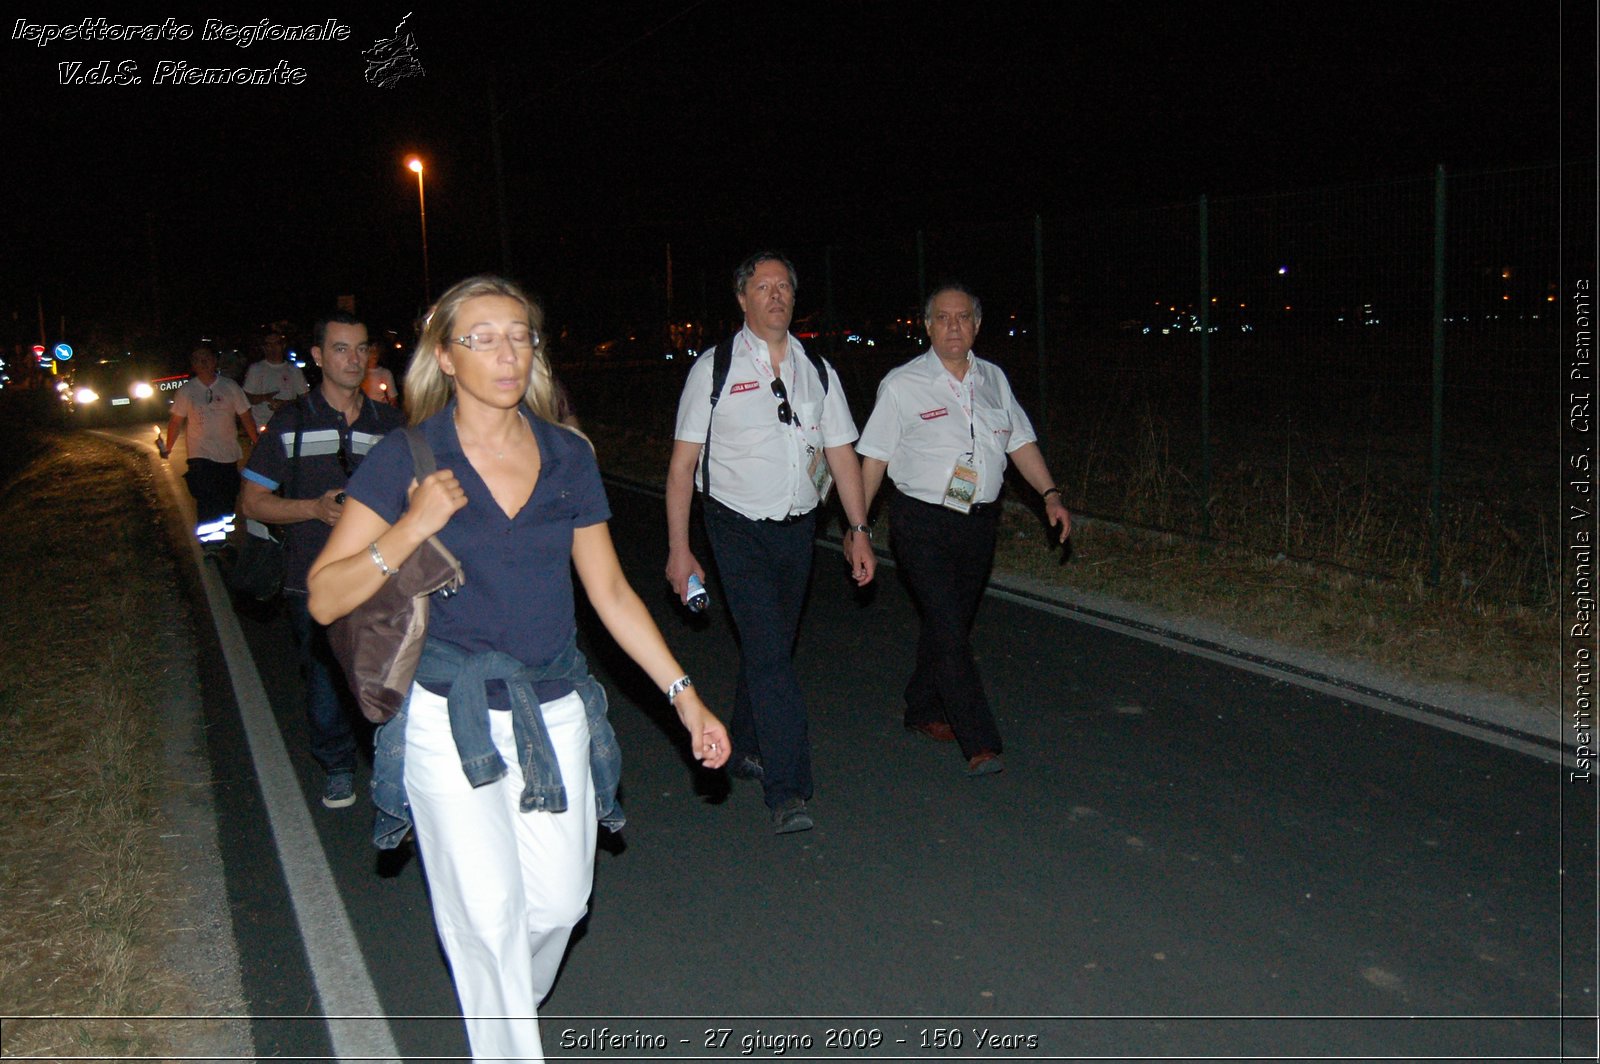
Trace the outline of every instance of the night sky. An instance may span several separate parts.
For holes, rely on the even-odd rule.
[[[865,233],[893,235],[949,220],[1068,213],[1424,175],[1440,162],[1456,170],[1555,163],[1560,151],[1561,90],[1593,95],[1592,71],[1563,72],[1561,6],[1552,0],[1516,4],[1370,3],[838,3],[758,5],[727,0],[646,4],[601,2],[528,4],[515,14],[473,16],[470,5],[418,5],[409,20],[423,74],[382,89],[365,81],[362,53],[412,10],[303,5],[139,6],[137,16],[54,4],[22,13],[32,23],[176,21],[196,29],[187,42],[25,42],[8,22],[3,65],[7,141],[4,298],[31,343],[41,296],[49,322],[149,325],[158,301],[164,330],[229,329],[280,316],[306,321],[350,293],[365,312],[401,325],[422,303],[416,179],[401,163],[412,150],[424,157],[433,292],[471,272],[502,267],[489,95],[499,107],[512,270],[573,320],[626,316],[641,288],[658,282],[668,242],[682,275],[714,268],[717,283],[742,253],[759,246],[812,246]],[[347,42],[201,42],[206,18],[300,25],[335,18],[351,29]],[[205,67],[300,68],[302,85],[153,85],[160,60]],[[141,85],[59,85],[57,63],[136,62]]]

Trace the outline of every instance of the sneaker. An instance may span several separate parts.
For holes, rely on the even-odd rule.
[[[352,805],[356,801],[353,774],[345,772],[327,775],[321,801],[324,806],[331,809],[342,808]]]
[[[806,800],[799,798],[791,798],[782,803],[773,813],[774,830],[775,834],[786,834],[811,830],[815,824],[807,809]]]

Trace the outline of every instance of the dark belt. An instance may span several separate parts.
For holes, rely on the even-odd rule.
[[[745,517],[737,511],[706,495],[704,499],[705,504],[744,520],[753,520],[763,523],[769,523],[782,526],[792,525],[810,517],[815,513],[815,509],[797,514],[792,514],[782,518],[772,518],[750,519]]]
[[[913,504],[958,517],[965,516],[970,517],[983,516],[1000,509],[1002,500],[999,496],[992,502],[972,504],[965,514],[958,510],[935,503],[930,503],[900,491],[896,487],[896,492],[902,499]]]

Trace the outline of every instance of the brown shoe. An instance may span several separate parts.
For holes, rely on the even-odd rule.
[[[966,771],[966,776],[973,777],[1004,772],[1004,765],[999,754],[992,751],[985,750],[978,753],[969,760]]]
[[[949,743],[955,742],[956,738],[952,727],[948,723],[941,721],[930,721],[906,725],[907,730],[918,733],[936,742]]]

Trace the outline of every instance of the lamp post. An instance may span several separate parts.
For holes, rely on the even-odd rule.
[[[423,173],[424,167],[421,158],[413,154],[406,160],[406,166],[417,175],[417,181],[421,230],[424,283],[424,305],[428,304],[431,299],[431,286],[428,251]]]

